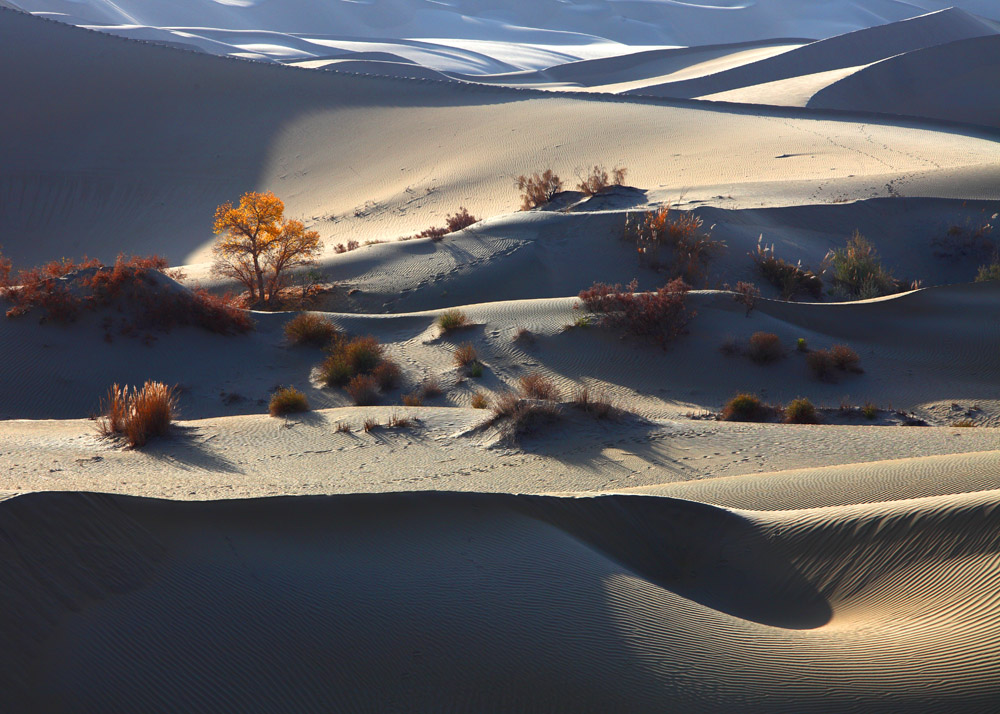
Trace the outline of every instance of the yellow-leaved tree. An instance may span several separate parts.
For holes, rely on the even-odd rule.
[[[322,247],[318,232],[306,229],[302,221],[284,219],[284,203],[272,193],[247,192],[240,198],[239,205],[234,207],[231,202],[220,205],[215,211],[214,232],[220,236],[214,247],[214,260],[212,271],[217,276],[235,279],[247,288],[252,304],[273,303],[282,287],[286,286],[289,269],[313,264]]]

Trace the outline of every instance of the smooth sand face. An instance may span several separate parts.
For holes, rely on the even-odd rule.
[[[483,13],[482,36],[426,41],[454,12],[485,13],[486,4],[442,9],[398,2],[397,33],[304,37],[294,25],[302,16],[357,23],[387,17],[384,6],[16,3],[76,23],[161,42],[165,29],[205,20],[202,30],[169,30],[172,42],[200,52],[136,42],[0,9],[0,210],[5,218],[4,252],[19,265],[81,254],[160,253],[184,268],[186,285],[228,288],[207,273],[213,207],[247,190],[273,190],[327,242],[317,268],[333,287],[314,307],[349,335],[375,335],[402,370],[378,406],[356,408],[344,391],[320,385],[321,348],[290,347],[282,331],[291,314],[255,312],[256,330],[237,338],[189,328],[128,337],[116,306],[86,313],[73,324],[0,318],[0,711],[760,711],[761,712],[990,711],[997,699],[998,617],[992,574],[998,564],[1000,282],[972,284],[1000,212],[1000,154],[988,98],[997,25],[970,14],[992,6],[965,2],[964,8],[908,20],[896,3],[868,2],[862,14],[793,7],[762,35],[763,14],[781,8],[777,0],[724,10],[675,2],[670,31],[716,32],[667,49],[653,5],[621,7],[632,49],[609,42],[615,32],[564,39],[560,50],[551,33],[558,29],[594,33],[608,23],[599,2],[570,20],[546,2],[512,7],[501,23]],[[664,275],[639,265],[634,246],[621,238],[626,217],[666,202],[690,211],[726,245],[687,298],[696,314],[684,335],[664,351],[603,327],[570,326],[583,315],[574,296],[596,280],[656,289]],[[867,235],[897,277],[923,281],[924,289],[857,303],[785,302],[748,258],[761,238],[779,257],[818,270],[855,229]],[[141,451],[99,437],[91,416],[111,383],[179,385],[180,421]],[[562,416],[514,442],[472,403],[477,394],[493,399],[535,371],[553,380]],[[553,167],[567,183],[593,164],[628,166],[627,186],[587,199],[561,196],[557,209],[518,212],[518,174]],[[820,407],[823,425],[736,423],[706,419],[737,392],[752,390],[773,404],[807,396]],[[859,353],[863,374],[838,373],[836,381],[817,381],[795,341],[803,337],[811,350],[847,343]],[[777,334],[787,353],[772,365],[721,353],[723,342],[744,343],[757,330]],[[395,241],[466,207],[484,220],[441,241]],[[266,416],[267,400],[280,384],[305,392],[313,411],[285,418]],[[618,408],[617,419],[600,421],[572,406],[584,386]],[[763,296],[750,314],[722,287],[755,281]],[[443,309],[461,308],[472,325],[447,336],[434,324]],[[484,374],[473,378],[455,365],[454,350],[474,346]],[[402,397],[433,379],[443,392],[409,408]],[[385,240],[344,254],[332,250],[346,240]],[[392,77],[322,71],[339,65]],[[870,401],[880,408],[871,422],[856,407]],[[568,93],[567,86],[629,96]]]

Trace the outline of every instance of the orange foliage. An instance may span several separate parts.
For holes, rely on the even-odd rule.
[[[285,282],[288,269],[313,264],[321,248],[318,232],[306,229],[301,221],[284,219],[284,203],[271,192],[261,193],[247,192],[240,199],[239,205],[235,207],[229,201],[216,209],[213,230],[220,238],[214,247],[215,259],[212,272],[219,276],[235,279],[248,289],[252,304],[272,303]]]

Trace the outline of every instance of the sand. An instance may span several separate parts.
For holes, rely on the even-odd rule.
[[[971,282],[996,249],[1000,178],[996,88],[999,17],[993,2],[734,3],[357,3],[83,2],[0,0],[0,211],[4,219],[3,253],[21,267],[65,256],[159,253],[184,274],[168,290],[234,288],[209,273],[212,210],[248,190],[272,190],[325,241],[314,278],[330,287],[310,307],[349,335],[375,335],[401,370],[400,382],[367,408],[317,380],[323,349],[289,345],[283,331],[294,312],[252,312],[254,331],[224,337],[191,326],[129,335],[127,306],[102,306],[63,326],[35,312],[0,320],[0,587],[0,710],[5,712],[156,711],[525,711],[984,712],[996,709],[1000,619],[993,586],[1000,529],[1000,282]],[[655,289],[664,282],[621,236],[626,221],[663,204],[696,216],[724,247],[692,287],[688,330],[665,349],[585,321],[576,294],[598,280]],[[817,273],[856,230],[871,238],[887,268],[915,289],[871,300],[785,300],[750,261],[759,241]],[[178,415],[168,434],[137,450],[100,435],[94,419],[109,385],[153,380],[178,386]],[[552,380],[560,418],[514,440],[472,398],[497,398],[533,372]],[[805,396],[819,407],[822,424],[741,423],[715,419],[729,398],[744,390],[777,405]],[[553,167],[569,189],[544,210],[519,211],[517,175]],[[797,340],[814,350],[850,344],[864,371],[817,380]],[[771,365],[719,349],[761,331],[776,334],[785,352]],[[573,189],[591,165],[627,166],[626,185],[589,198]],[[463,207],[484,220],[440,240],[402,240]],[[267,400],[280,385],[301,389],[313,409],[278,419],[267,415]],[[597,419],[573,405],[583,387],[615,404],[614,419]],[[474,346],[484,371],[476,378],[455,365],[453,351],[464,342]],[[749,315],[729,289],[739,281],[756,281],[763,294]],[[471,325],[444,335],[435,322],[444,309],[461,309]],[[431,380],[443,391],[412,407],[401,401]],[[339,254],[334,246],[349,240],[381,242]]]

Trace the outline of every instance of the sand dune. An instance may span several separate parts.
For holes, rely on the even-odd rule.
[[[871,505],[769,513],[732,511],[687,501],[637,496],[563,499],[501,495],[418,494],[189,504],[67,493],[25,495],[0,504],[10,564],[2,576],[11,607],[0,624],[13,647],[4,649],[3,696],[8,708],[76,712],[110,706],[148,711],[210,708],[216,711],[382,709],[402,703],[411,711],[437,711],[441,702],[476,711],[641,711],[667,706],[723,711],[748,707],[758,711],[986,711],[995,697],[997,614],[987,573],[997,565],[996,491]],[[379,686],[358,687],[376,672]]]

